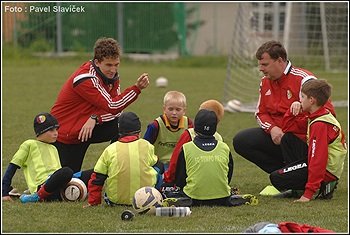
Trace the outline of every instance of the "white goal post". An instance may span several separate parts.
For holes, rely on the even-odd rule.
[[[295,66],[304,68],[316,73],[320,71],[327,72],[347,71],[348,67],[348,2],[253,2],[243,3],[239,4],[236,14],[236,18],[233,27],[233,31],[230,55],[228,60],[226,78],[223,97],[223,104],[226,110],[233,111],[229,106],[230,101],[235,100],[241,102],[240,111],[245,112],[254,112],[256,108],[256,104],[258,99],[259,87],[262,75],[259,71],[258,63],[255,57],[255,53],[259,46],[266,41],[271,40],[277,40],[283,43],[288,53],[288,57]],[[333,101],[335,106],[347,106],[348,100],[344,101]]]

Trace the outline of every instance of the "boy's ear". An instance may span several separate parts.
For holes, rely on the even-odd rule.
[[[316,103],[316,99],[312,96],[310,96],[310,99],[309,97],[311,104],[315,104]]]

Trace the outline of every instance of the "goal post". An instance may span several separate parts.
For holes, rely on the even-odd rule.
[[[241,107],[253,111],[255,108],[258,97],[258,91],[260,79],[259,70],[255,57],[255,51],[259,45],[264,41],[254,37],[254,30],[247,27],[254,18],[251,11],[251,7],[249,3],[240,3],[237,9],[235,22],[234,23],[230,54],[228,61],[225,86],[224,90],[223,103],[226,110],[231,111],[227,104],[231,99],[235,99],[241,102]]]
[[[240,111],[245,112],[255,112],[259,93],[259,85],[263,75],[259,70],[258,63],[255,57],[255,52],[261,44],[269,40],[277,40],[282,42],[288,52],[288,57],[292,62],[294,66],[305,68],[315,73],[322,72],[328,72],[347,71],[348,67],[348,2],[259,2],[243,3],[243,2],[238,5],[235,21],[233,23],[233,32],[232,36],[231,49],[229,54],[223,98],[223,104],[226,110],[233,111],[229,104],[231,100],[236,100],[240,101]],[[347,102],[340,101],[339,106],[347,105]]]

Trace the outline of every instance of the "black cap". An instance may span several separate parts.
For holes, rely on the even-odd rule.
[[[44,112],[44,113],[37,114],[34,120],[34,130],[36,134],[36,136],[40,136],[39,135],[44,133],[51,129],[55,128],[59,128],[59,125],[57,120],[54,116],[49,113]]]
[[[131,112],[124,112],[119,116],[118,121],[118,131],[120,135],[121,136],[133,134],[141,132],[141,123],[138,116],[135,113]]]
[[[216,133],[217,123],[217,116],[215,112],[210,110],[202,109],[201,110],[200,109],[195,117],[194,124],[194,130],[198,133],[205,135],[214,135],[215,131]]]

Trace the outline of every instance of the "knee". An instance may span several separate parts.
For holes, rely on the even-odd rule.
[[[72,178],[74,173],[72,169],[69,167],[66,166],[61,168],[62,175],[64,175],[68,178],[70,179]]]
[[[284,183],[280,174],[279,175],[279,170],[275,170],[277,171],[274,171],[269,175],[270,181],[273,186],[280,191],[284,189],[283,187]]]
[[[288,132],[287,132],[282,136],[281,141],[281,145],[284,143],[289,143],[292,138],[296,136],[292,133]]]
[[[239,132],[234,136],[232,141],[234,149],[237,151],[237,149],[239,149],[242,144],[243,136],[242,131]]]

